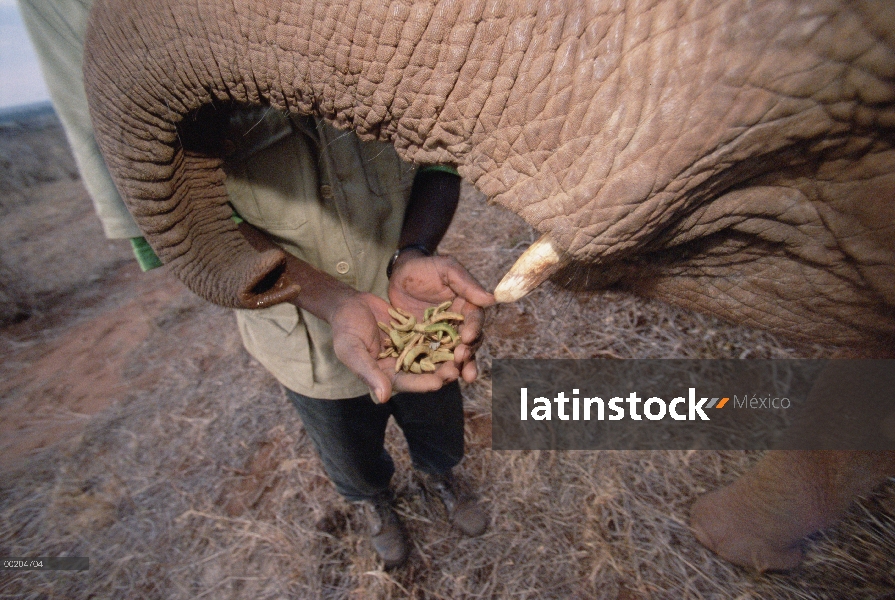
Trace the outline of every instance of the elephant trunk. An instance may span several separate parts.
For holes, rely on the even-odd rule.
[[[190,289],[209,301],[229,307],[258,308],[293,298],[300,290],[296,282],[287,280],[284,251],[272,245],[262,248],[251,245],[238,231],[223,183],[222,159],[188,153],[179,142],[178,125],[202,106],[227,97],[223,71],[214,77],[193,70],[201,63],[203,53],[178,31],[146,38],[146,32],[158,24],[136,4],[96,2],[85,46],[85,81],[96,136],[116,184],[134,218],[157,254]],[[182,10],[197,10],[196,5]]]

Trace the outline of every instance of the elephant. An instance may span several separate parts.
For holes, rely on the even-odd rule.
[[[891,451],[773,450],[766,453],[752,469],[731,484],[699,498],[691,509],[691,525],[698,540],[730,561],[762,570],[783,570],[795,567],[802,561],[804,550],[802,540],[810,534],[834,524],[850,506],[855,497],[869,494],[879,483],[895,473],[895,452]],[[851,445],[836,440],[856,433],[867,437],[867,423],[879,423],[873,432],[874,440],[883,439],[889,442],[875,446],[890,448],[895,440],[895,412],[891,400],[895,386],[895,371],[890,368],[889,361],[857,360],[833,360],[826,363],[808,395],[813,409],[794,418],[786,439],[802,440],[798,447],[826,448]],[[839,425],[836,431],[829,431],[830,422]]]
[[[284,267],[283,251],[271,243],[246,240],[231,220],[221,167],[225,151],[218,143],[193,143],[211,115],[246,105],[262,105],[296,114],[318,116],[367,140],[389,141],[411,163],[452,165],[490,199],[525,219],[544,236],[527,250],[494,291],[500,301],[516,300],[548,278],[565,277],[580,288],[620,287],[792,337],[890,352],[895,338],[895,6],[883,0],[848,3],[836,0],[627,1],[496,2],[489,0],[447,0],[442,2],[285,0],[161,0],[149,4],[126,0],[98,0],[91,15],[85,50],[85,80],[96,136],[117,186],[150,244],[188,288],[214,303],[239,308],[265,307],[292,298],[301,290]],[[734,490],[705,497],[694,507],[694,529],[702,542],[732,561],[764,568],[788,568],[798,561],[796,547],[801,537],[832,522],[854,498],[895,473],[890,455],[770,453]],[[740,529],[754,517],[764,525],[752,532],[718,530],[711,519],[733,507],[746,509]],[[814,502],[789,511],[775,508],[808,486],[818,492]]]

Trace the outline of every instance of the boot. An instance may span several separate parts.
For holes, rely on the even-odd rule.
[[[385,570],[401,566],[407,559],[409,552],[409,546],[406,531],[400,518],[394,510],[390,496],[382,496],[361,503],[368,523],[370,539],[375,550],[383,561]]]
[[[465,490],[450,471],[441,475],[422,474],[423,487],[427,492],[438,496],[446,509],[449,521],[465,534],[472,537],[479,536],[487,529],[489,517],[486,511],[477,501],[476,496]]]

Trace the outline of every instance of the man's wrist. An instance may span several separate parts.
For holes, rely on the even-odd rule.
[[[393,272],[398,262],[402,255],[408,255],[417,252],[425,256],[431,256],[435,253],[422,244],[408,244],[397,249],[389,261],[386,272],[388,278],[391,278]]]
[[[301,283],[302,288],[301,292],[289,301],[293,305],[312,314],[316,317],[332,325],[335,316],[344,304],[362,293],[351,286],[314,267],[292,255],[287,255],[287,272],[292,279]]]

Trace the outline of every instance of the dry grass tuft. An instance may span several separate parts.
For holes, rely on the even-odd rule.
[[[0,329],[0,383],[28,368],[29,360],[74,326],[99,319],[151,289],[165,292],[134,315],[148,323],[144,337],[134,338],[114,376],[127,384],[106,409],[88,418],[80,434],[22,459],[0,478],[0,555],[89,555],[89,572],[0,573],[0,598],[43,599],[70,598],[352,598],[520,598],[881,598],[895,590],[895,489],[891,484],[853,509],[845,523],[813,541],[806,565],[792,574],[756,576],[722,562],[697,544],[687,527],[689,505],[697,495],[728,482],[750,466],[759,455],[745,452],[491,452],[490,447],[490,364],[493,357],[827,357],[835,349],[791,344],[764,333],[728,326],[710,318],[616,293],[572,294],[547,286],[518,304],[492,309],[480,358],[481,380],[466,388],[468,455],[460,471],[476,483],[492,511],[491,528],[479,539],[466,539],[447,525],[439,505],[427,502],[412,475],[401,436],[392,428],[386,441],[399,469],[393,484],[416,547],[407,566],[392,572],[382,572],[365,537],[362,523],[329,484],[297,417],[275,382],[242,351],[231,314],[185,293],[165,274],[138,275],[119,255],[102,251],[106,241],[77,232],[86,258],[83,272],[99,275],[74,285],[65,273],[57,278],[66,295],[42,294],[41,309],[28,320]],[[456,255],[489,288],[535,235],[524,223],[466,190],[461,211],[441,250]],[[0,385],[0,409],[26,402],[22,388]],[[76,191],[53,210],[89,212],[84,196]],[[34,247],[2,237],[4,258]],[[25,212],[30,220],[41,203],[34,199]]]
[[[29,293],[21,288],[19,284],[20,276],[0,259],[0,326],[16,323],[28,318],[30,314],[30,302]]]

